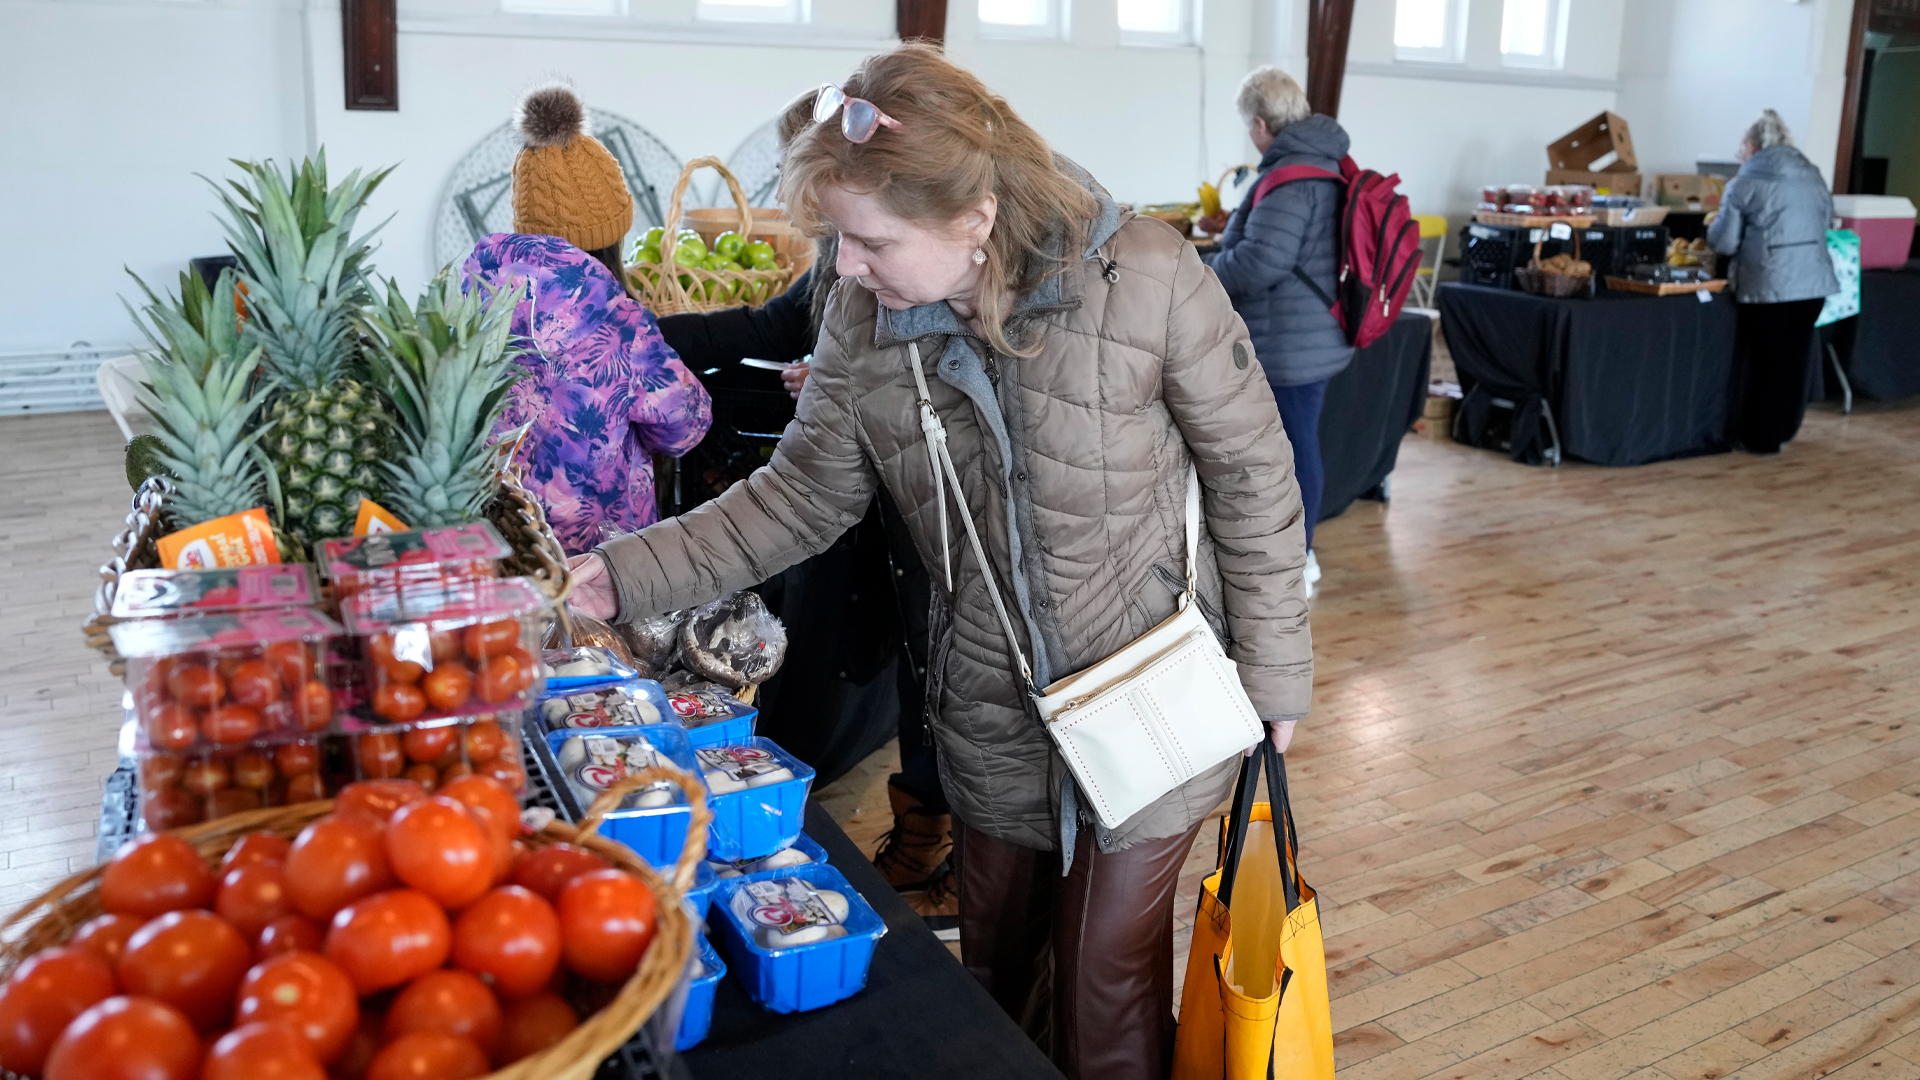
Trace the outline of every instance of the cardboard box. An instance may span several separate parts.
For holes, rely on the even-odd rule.
[[[1678,210],[1700,211],[1718,209],[1726,182],[1723,178],[1694,174],[1667,174],[1655,177],[1655,197],[1657,204]]]
[[[1551,169],[1565,171],[1634,173],[1638,167],[1627,122],[1613,112],[1604,112],[1547,147]],[[1604,165],[1598,164],[1611,154],[1615,159]]]
[[[1545,182],[1548,186],[1569,185],[1584,185],[1594,187],[1600,194],[1633,196],[1638,197],[1642,191],[1643,177],[1636,172],[1597,172],[1574,170],[1550,169],[1546,174]]]

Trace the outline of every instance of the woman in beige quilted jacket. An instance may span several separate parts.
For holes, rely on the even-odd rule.
[[[1190,461],[1202,482],[1205,521],[1196,569],[1202,606],[1238,668],[1246,692],[1283,749],[1310,702],[1312,652],[1302,587],[1303,519],[1289,448],[1262,368],[1224,291],[1188,242],[1162,223],[1125,212],[971,75],[923,46],[869,58],[843,87],[847,103],[797,139],[784,162],[781,193],[799,223],[839,235],[839,275],[797,414],[768,465],[712,502],[578,559],[575,603],[621,621],[703,602],[752,584],[822,549],[859,520],[881,485],[897,500],[928,567],[953,566],[951,591],[936,579],[928,713],[955,819],[963,962],[1072,1077],[1166,1077],[1173,1029],[1172,914],[1178,872],[1199,827],[1229,793],[1238,760],[1222,762],[1110,830],[1086,813],[1031,704],[957,515],[967,512],[979,528],[1039,687],[1090,666],[1171,615],[1185,583],[1184,502]],[[967,499],[942,523],[909,364],[916,349]]]

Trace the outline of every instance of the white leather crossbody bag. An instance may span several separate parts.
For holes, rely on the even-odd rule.
[[[1195,593],[1201,499],[1198,475],[1189,468],[1186,501],[1186,588],[1173,615],[1115,653],[1083,671],[1038,690],[970,514],[947,444],[944,426],[931,403],[916,344],[909,343],[909,354],[934,478],[946,584],[952,590],[952,570],[947,564],[945,488],[952,487],[975,560],[986,577],[986,588],[1023,681],[1063,759],[1100,823],[1111,829],[1193,777],[1245,751],[1264,735],[1260,720],[1244,690],[1237,671],[1202,614]]]

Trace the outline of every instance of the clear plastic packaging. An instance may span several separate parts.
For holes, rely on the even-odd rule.
[[[637,726],[662,723],[672,715],[667,698],[658,683],[643,679],[634,679],[623,682],[581,690],[555,691],[550,680],[547,693],[539,705],[543,724],[550,730]]]
[[[627,645],[631,661],[651,677],[660,678],[672,668],[679,641],[680,628],[688,613],[682,610],[644,618],[618,625],[615,629]]]
[[[116,649],[127,661],[127,684],[146,747],[173,752],[291,740],[327,730],[335,719],[334,695],[325,678],[327,645],[342,632],[338,624],[310,608],[282,608],[162,619],[139,619],[108,628]]]
[[[730,861],[708,861],[716,876],[721,879],[736,878],[754,874],[812,864],[826,864],[829,858],[825,850],[802,831],[791,846],[761,858]]]
[[[576,689],[635,679],[640,674],[609,650],[599,646],[576,645],[569,649],[549,649],[542,653],[548,691]]]
[[[147,829],[163,831],[253,809],[331,798],[337,789],[323,770],[321,739],[309,738],[273,745],[180,752],[147,749],[138,754],[137,771],[140,783],[141,812]]]
[[[628,728],[549,732],[545,738],[557,765],[563,793],[575,820],[584,815],[598,796],[624,777],[645,768],[664,767],[691,773],[695,771],[694,753],[683,732],[672,724]],[[662,782],[626,796],[618,807],[606,815],[599,829],[601,835],[630,847],[643,859],[663,871],[674,865],[682,853],[691,819],[691,808],[680,786]]]
[[[743,743],[753,735],[757,710],[717,687],[708,683],[704,689],[683,689],[667,694],[665,699],[675,719],[688,730],[689,738],[696,749],[708,747]]]
[[[742,592],[693,609],[680,627],[678,662],[691,672],[733,688],[759,684],[776,672],[783,661],[787,640],[783,624],[767,610],[757,593]]]
[[[512,713],[503,716],[481,715],[436,725],[417,725],[403,729],[363,732],[351,736],[350,747],[353,777],[362,780],[403,778],[418,782],[430,792],[464,775],[477,774],[491,777],[518,794],[525,791],[527,780],[520,740],[520,726]]]
[[[484,521],[449,527],[381,533],[322,541],[321,562],[338,597],[343,598],[372,590],[392,591],[417,585],[447,586],[500,575],[500,560],[511,554],[511,549],[491,524]]]
[[[307,564],[281,564],[204,570],[143,569],[123,572],[115,591],[111,614],[116,619],[168,617],[267,608],[319,605],[323,599],[313,568]]]
[[[737,977],[756,1001],[774,1012],[797,1012],[820,1008],[847,998],[864,987],[875,942],[887,932],[884,922],[833,866],[808,865],[720,882],[713,904],[719,910],[710,921]]]
[[[373,725],[403,724],[528,708],[541,692],[541,671],[536,652],[550,609],[544,596],[525,578],[505,578],[449,587],[409,587],[397,592],[367,591],[349,597],[341,603],[347,629],[364,640],[366,686]]]
[[[684,1052],[698,1045],[707,1035],[710,1029],[717,986],[728,970],[706,935],[698,935],[698,947],[690,963],[690,977],[687,997],[675,1040],[675,1049]]]
[[[630,668],[635,667],[635,661],[625,640],[611,624],[570,608],[567,615],[572,626],[570,644],[574,647],[596,647],[611,653],[618,662]]]
[[[757,859],[790,846],[801,831],[807,794],[816,772],[764,737],[752,737],[741,744],[698,749],[693,754],[710,793],[708,804],[713,814],[708,846],[709,856],[721,860]]]

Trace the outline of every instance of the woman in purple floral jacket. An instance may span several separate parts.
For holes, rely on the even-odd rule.
[[[513,332],[527,348],[518,361],[527,374],[513,389],[496,431],[532,423],[522,454],[530,490],[541,502],[558,537],[570,555],[589,551],[604,540],[601,525],[632,532],[657,520],[651,452],[680,456],[700,442],[712,420],[709,394],[662,338],[652,313],[630,298],[601,261],[557,236],[496,234],[483,238],[465,264],[465,277],[497,288],[531,278],[535,292],[515,313]]]

